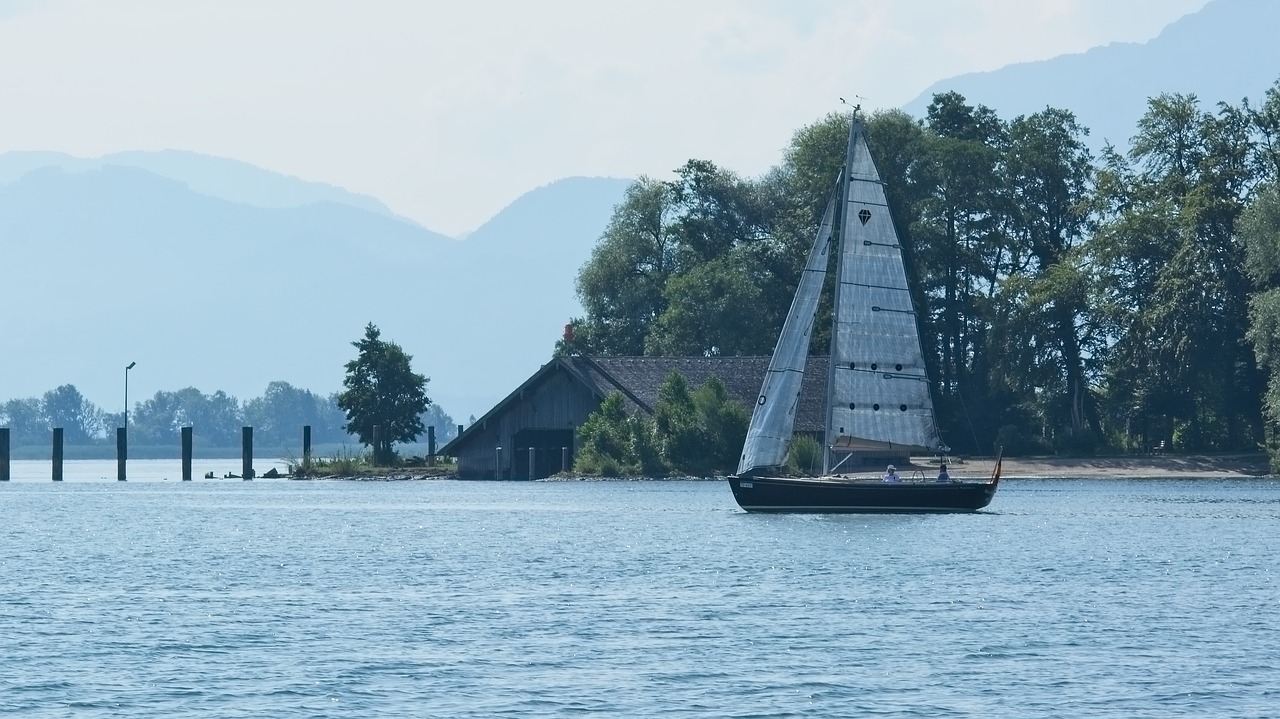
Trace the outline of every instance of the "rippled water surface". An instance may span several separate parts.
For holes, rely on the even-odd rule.
[[[742,513],[723,482],[472,483],[437,481],[385,483],[153,481],[13,482],[0,486],[0,712],[39,717],[348,717],[399,716],[510,717],[612,716],[817,717],[1276,717],[1280,712],[1280,486],[1275,480],[1009,481],[984,513],[940,516],[767,516]]]

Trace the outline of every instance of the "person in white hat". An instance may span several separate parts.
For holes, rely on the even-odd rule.
[[[888,465],[886,472],[883,478],[883,482],[899,482],[902,480],[897,473],[894,465]]]

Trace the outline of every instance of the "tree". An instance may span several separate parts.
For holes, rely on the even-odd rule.
[[[620,391],[614,391],[605,398],[598,410],[589,415],[577,431],[578,447],[574,467],[577,473],[596,476],[624,476],[631,475],[660,476],[665,470],[654,441],[652,423],[636,413],[631,415],[626,414],[626,400]]]
[[[672,372],[659,388],[658,401],[654,409],[655,434],[663,457],[673,468],[695,475],[704,475],[709,473],[711,463],[706,460],[706,438],[698,420],[697,411],[687,380],[679,372]]]
[[[1089,246],[1101,273],[1106,312],[1115,339],[1107,354],[1106,377],[1110,401],[1129,410],[1152,435],[1146,441],[1163,440],[1189,450],[1238,449],[1256,446],[1261,422],[1261,386],[1254,358],[1245,340],[1248,299],[1243,250],[1234,226],[1256,177],[1250,172],[1251,143],[1245,114],[1224,105],[1216,116],[1201,110],[1195,95],[1162,95],[1150,100],[1127,161],[1111,151],[1100,181],[1106,203],[1104,223]]]
[[[744,311],[760,305],[760,290],[747,271],[730,256],[703,263],[669,281],[664,290],[666,309],[653,325],[646,341],[646,354],[660,356],[732,356],[769,353],[778,333],[761,322],[759,313]]]
[[[0,426],[8,426],[11,430],[11,441],[14,446],[31,445],[46,443],[50,440],[49,431],[52,427],[45,415],[43,404],[38,398],[10,399],[0,406]]]
[[[643,178],[631,186],[587,264],[581,269],[576,287],[587,316],[573,321],[573,343],[562,344],[557,350],[619,355],[698,352],[713,354],[759,353],[769,350],[756,338],[776,335],[787,305],[778,301],[778,307],[762,307],[761,300],[777,282],[779,245],[766,236],[768,206],[758,186],[704,160],[690,160],[675,172],[677,179],[667,182]],[[716,306],[688,316],[687,304],[707,295],[701,286],[710,280],[736,295],[730,298],[715,290]],[[702,327],[727,321],[731,325],[755,329],[747,338],[727,327],[718,337],[696,337]],[[667,314],[675,302],[675,315]]]
[[[424,427],[436,427],[436,438],[438,445],[442,445],[457,436],[457,424],[451,415],[446,412],[437,404],[432,403],[420,417]]]
[[[676,470],[698,476],[730,472],[735,469],[746,437],[749,420],[746,410],[729,396],[723,382],[713,375],[692,392],[685,378],[679,372],[672,372],[659,389],[659,399],[654,411],[654,433],[665,460]]]
[[[334,404],[331,398],[323,397],[308,390],[297,388],[285,381],[272,381],[267,387],[263,396],[245,402],[243,412],[246,423],[255,428],[255,440],[260,439],[264,445],[283,447],[300,442],[303,425],[312,426],[312,441],[342,441],[346,436],[342,426],[344,417]]]
[[[714,374],[693,392],[682,374],[672,371],[659,389],[659,400],[650,419],[637,412],[627,415],[624,395],[612,392],[577,430],[578,450],[575,461],[575,471],[588,475],[617,476],[636,475],[657,476],[673,470],[690,475],[705,476],[715,473],[728,473],[735,468],[746,436],[749,419],[746,409],[729,397],[723,383]]]
[[[1003,310],[993,313],[993,339],[1001,343],[991,354],[998,381],[1032,407],[1049,430],[1065,429],[1065,438],[1078,449],[1088,449],[1096,435],[1086,432],[1086,417],[1093,417],[1094,431],[1099,430],[1086,358],[1100,350],[1099,334],[1087,306],[1091,278],[1078,251],[1086,232],[1092,191],[1093,163],[1083,138],[1087,133],[1067,110],[1047,109],[1034,115],[1017,117],[1010,125],[1000,164],[1000,192],[1003,196],[1002,230],[1008,257],[1008,276],[1002,279],[997,301]]]
[[[936,314],[927,314],[926,335],[939,338],[939,363],[937,381],[941,403],[945,409],[951,396],[969,386],[984,386],[985,378],[980,376],[987,331],[986,299],[993,291],[996,278],[995,255],[999,252],[997,179],[998,147],[1004,140],[1005,127],[988,107],[967,105],[961,95],[951,92],[936,95],[927,110],[928,132],[921,145],[920,182],[929,190],[920,200],[920,215],[910,230],[915,246],[917,278]]]
[[[45,417],[52,426],[64,428],[66,442],[70,444],[87,444],[99,437],[103,429],[102,411],[85,398],[73,384],[66,384],[45,393],[43,397],[43,409]]]
[[[650,324],[665,310],[663,289],[675,266],[676,241],[671,229],[675,201],[671,184],[643,177],[630,186],[622,203],[617,207],[603,236],[577,278],[577,292],[587,316],[574,321],[575,348],[586,352],[621,355],[641,355]]]
[[[136,409],[130,416],[131,431],[140,441],[161,444],[177,442],[182,426],[193,426],[195,443],[208,446],[235,447],[240,441],[240,429],[243,423],[238,400],[220,390],[210,395],[203,394],[197,388],[189,387],[176,392],[159,391],[150,399],[137,405]]]
[[[346,412],[348,432],[357,435],[363,444],[372,448],[374,462],[383,466],[393,464],[395,457],[392,447],[395,442],[414,442],[425,430],[420,417],[431,402],[424,391],[429,378],[411,371],[411,357],[397,344],[380,340],[380,330],[370,322],[366,327],[364,338],[351,344],[358,349],[358,357],[346,364],[345,390],[338,396],[338,406]],[[375,425],[378,429],[375,443]]]
[[[729,397],[726,387],[718,377],[710,375],[694,393],[693,400],[708,441],[706,450],[711,468],[715,473],[728,474],[736,469],[746,438],[750,417],[741,404]]]

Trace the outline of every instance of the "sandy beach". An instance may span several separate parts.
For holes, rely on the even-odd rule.
[[[1002,478],[1057,478],[1080,477],[1168,478],[1179,477],[1216,478],[1269,476],[1270,472],[1264,453],[1213,455],[1162,455],[1067,458],[1045,457],[1006,457],[1003,462]],[[971,479],[990,476],[994,463],[994,457],[984,458],[951,458],[950,472],[956,479]],[[933,457],[915,457],[910,465],[898,468],[899,474],[908,479],[917,471],[928,477],[936,475],[939,460]]]

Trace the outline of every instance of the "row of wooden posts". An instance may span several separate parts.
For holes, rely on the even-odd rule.
[[[64,428],[52,428],[52,481],[63,481]],[[182,481],[192,481],[193,427],[182,427],[181,432],[181,447]],[[11,451],[10,428],[0,426],[0,483],[11,479]],[[242,427],[242,478],[247,480],[253,478],[253,427]],[[128,448],[126,428],[116,428],[117,467],[117,481],[126,481],[126,472]],[[303,425],[302,452],[303,467],[309,467],[311,458],[311,425]],[[428,447],[430,460],[434,461],[436,444],[434,427],[428,427]],[[373,429],[373,442],[376,447],[380,436],[380,427],[375,425]]]

